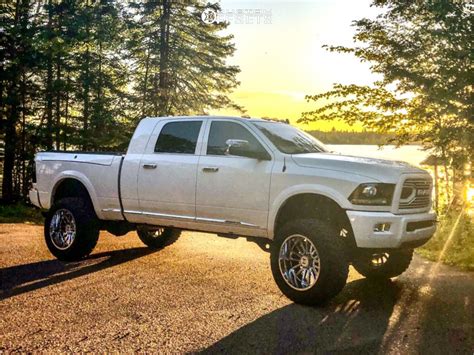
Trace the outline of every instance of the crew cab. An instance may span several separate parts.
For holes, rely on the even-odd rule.
[[[135,229],[140,239],[151,248],[159,248],[178,236],[181,230],[203,231],[229,237],[245,237],[270,252],[271,269],[276,283],[284,294],[295,302],[306,304],[321,304],[336,295],[345,285],[350,263],[366,278],[390,278],[401,274],[409,266],[414,248],[423,244],[435,233],[437,216],[431,210],[432,179],[428,173],[407,163],[342,155],[330,152],[322,143],[306,133],[286,123],[265,120],[228,117],[194,116],[145,118],[138,124],[126,153],[41,152],[36,155],[36,180],[29,194],[32,203],[45,211],[45,241],[52,254],[64,261],[81,259],[91,253],[102,229],[121,236]]]

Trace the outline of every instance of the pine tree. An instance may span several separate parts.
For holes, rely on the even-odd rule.
[[[204,3],[197,1],[184,3],[167,0],[160,1],[76,0],[45,0],[41,1],[17,0],[0,3],[0,18],[2,25],[0,33],[1,56],[0,107],[0,135],[5,141],[4,175],[2,188],[4,201],[11,201],[18,196],[26,196],[33,169],[34,152],[52,149],[114,150],[125,149],[137,121],[144,116],[205,113],[210,109],[234,105],[227,95],[238,83],[235,78],[239,68],[226,64],[226,59],[234,53],[231,36],[223,36],[220,32],[226,25],[206,25],[199,19]]]
[[[328,46],[329,51],[353,54],[362,61],[370,62],[372,72],[381,75],[381,79],[370,86],[335,84],[332,90],[320,94],[307,96],[308,101],[330,100],[329,102],[310,112],[305,112],[300,122],[341,119],[351,124],[361,122],[369,129],[392,134],[397,145],[416,140],[445,159],[459,164],[471,158],[474,150],[474,102],[472,61],[473,57],[472,40],[474,17],[467,2],[437,0],[431,1],[375,0],[372,5],[383,7],[384,11],[375,19],[362,19],[355,22],[354,47]]]
[[[29,0],[18,0],[14,3],[6,2],[0,4],[0,17],[2,25],[2,32],[0,33],[1,53],[2,90],[1,125],[5,138],[4,158],[2,190],[2,198],[7,201],[11,201],[16,193],[14,181],[14,172],[19,169],[15,165],[16,153],[18,142],[18,127],[21,117],[26,114],[25,99],[26,74],[30,68],[34,66],[34,56],[31,44],[32,31],[29,25],[31,5]]]
[[[235,52],[231,35],[222,35],[221,31],[227,27],[227,23],[205,24],[201,19],[201,14],[205,7],[205,3],[200,1],[192,1],[184,3],[164,0],[160,2],[136,1],[131,7],[128,15],[131,34],[129,42],[129,48],[137,70],[137,85],[134,90],[141,99],[141,109],[138,115],[145,116],[183,115],[197,113],[206,114],[210,108],[232,107],[241,110],[242,108],[232,102],[227,94],[239,84],[235,77],[239,71],[238,67],[228,65],[225,60]]]

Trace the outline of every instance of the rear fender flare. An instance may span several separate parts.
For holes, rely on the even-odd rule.
[[[94,208],[94,210],[98,218],[101,219],[103,218],[102,213],[99,207],[98,197],[92,184],[89,180],[84,174],[77,171],[70,170],[66,170],[57,175],[53,183],[53,187],[50,200],[50,206],[52,206],[54,199],[55,194],[57,189],[63,180],[68,179],[73,179],[79,181],[86,189],[88,193]]]

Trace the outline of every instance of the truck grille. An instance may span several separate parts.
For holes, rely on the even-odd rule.
[[[430,179],[416,178],[410,178],[405,180],[401,193],[399,205],[399,209],[416,209],[425,208],[429,206],[431,201],[432,184]]]

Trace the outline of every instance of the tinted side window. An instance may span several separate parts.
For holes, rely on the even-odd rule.
[[[194,154],[199,133],[203,121],[191,121],[189,122],[171,122],[164,125],[160,133],[155,146],[155,152],[168,153],[173,153]]]
[[[264,149],[254,136],[244,127],[239,124],[233,122],[213,121],[211,124],[208,141],[207,150],[207,155],[225,155],[227,148],[226,140],[231,139],[247,140],[252,150],[257,151],[263,151]]]

